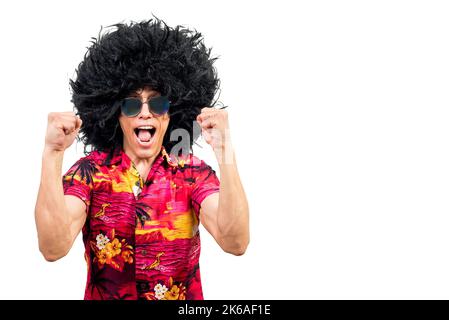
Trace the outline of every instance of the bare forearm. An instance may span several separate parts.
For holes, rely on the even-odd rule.
[[[219,230],[223,244],[228,247],[233,248],[237,251],[245,251],[249,241],[249,209],[245,193],[240,179],[232,146],[230,146],[224,151],[228,156],[226,160],[219,161],[220,175],[220,186],[218,212],[217,220]]]
[[[249,242],[249,212],[247,200],[245,194],[238,172],[229,130],[228,113],[224,108],[218,109],[212,108],[205,106],[197,117],[197,120],[201,127],[204,138],[214,151],[218,161],[220,169],[220,190],[218,198],[218,205],[214,200],[205,211],[206,222],[204,223],[210,228],[211,232],[223,250],[232,254],[239,255],[244,253]]]
[[[35,217],[39,241],[39,248],[46,258],[52,260],[57,258],[66,254],[70,244],[70,223],[65,204],[61,175],[62,170],[63,152],[49,151],[45,149],[42,159],[42,168],[40,185],[35,210]]]

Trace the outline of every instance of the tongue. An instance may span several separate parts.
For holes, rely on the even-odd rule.
[[[139,130],[138,132],[138,136],[139,140],[143,141],[141,142],[146,142],[150,141],[151,137],[151,135],[149,131],[150,130]]]

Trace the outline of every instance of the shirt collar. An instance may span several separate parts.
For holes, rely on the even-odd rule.
[[[111,159],[107,161],[108,156],[108,152],[104,152],[94,151],[93,156],[97,163],[103,166],[107,166],[114,165],[119,166],[123,169],[127,169],[131,167],[132,161],[128,155],[124,151],[122,147],[119,147],[114,153]],[[174,157],[169,155],[163,145],[160,151],[155,160],[152,166],[156,166],[163,162],[167,163],[170,167],[183,167],[185,162],[183,159],[178,159]]]

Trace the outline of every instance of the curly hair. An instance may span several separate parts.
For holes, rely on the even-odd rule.
[[[114,24],[106,27],[116,30],[102,34],[103,26],[97,38],[92,38],[91,44],[76,71],[76,80],[69,79],[72,92],[72,101],[76,112],[84,122],[78,140],[84,143],[84,153],[88,153],[87,149],[109,152],[111,156],[123,142],[123,134],[118,120],[120,109],[118,102],[134,91],[147,86],[167,96],[171,102],[169,114],[170,121],[162,144],[169,153],[177,141],[170,141],[170,133],[177,129],[186,129],[190,136],[188,150],[192,150],[192,145],[199,135],[199,130],[193,130],[194,122],[203,107],[216,105],[212,101],[221,84],[213,63],[218,57],[210,58],[211,49],[205,47],[201,33],[188,29],[181,25],[171,28],[163,21],[153,15],[154,19],[150,19],[146,21]]]

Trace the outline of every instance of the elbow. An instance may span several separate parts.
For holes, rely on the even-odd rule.
[[[64,248],[49,248],[41,246],[40,245],[39,249],[45,260],[49,262],[54,262],[64,257],[68,254],[69,250],[70,249]]]
[[[244,247],[237,247],[239,248],[235,248],[228,250],[226,250],[224,251],[235,256],[241,256],[246,252],[246,248]]]
[[[59,256],[50,254],[46,254],[42,253],[44,258],[47,262],[54,262],[60,259],[61,258],[63,257],[61,256]]]
[[[247,241],[237,241],[231,244],[225,245],[222,246],[223,251],[224,251],[235,256],[240,256],[244,255],[246,251],[249,244],[249,240],[245,240]]]
[[[43,251],[41,249],[41,252],[44,258],[47,262],[54,262],[66,256],[66,253],[55,253]]]

